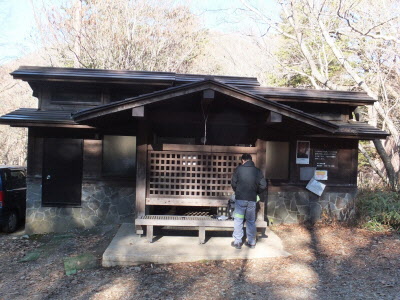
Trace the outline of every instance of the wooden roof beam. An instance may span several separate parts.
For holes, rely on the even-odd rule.
[[[282,123],[282,115],[278,113],[276,113],[272,111],[268,112],[270,113],[267,113],[267,118],[266,122],[267,124],[274,123]]]
[[[140,107],[136,107],[132,108],[132,116],[135,117],[144,117],[145,111],[144,106],[138,106]]]

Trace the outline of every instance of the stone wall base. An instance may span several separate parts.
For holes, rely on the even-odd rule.
[[[42,207],[41,198],[41,179],[29,178],[27,182],[28,187],[27,194],[27,209],[25,230],[29,234],[35,233],[62,232],[77,228],[86,229],[99,225],[133,223],[135,214],[135,187],[112,184],[101,182],[82,184],[82,207]],[[327,191],[320,197],[304,189],[285,191],[269,190],[266,214],[271,225],[276,224],[289,224],[307,222],[315,222],[325,215],[338,220],[344,220],[354,213],[354,199],[357,193],[357,188],[351,188],[343,192]]]
[[[82,189],[82,202],[81,207],[42,207],[41,198],[42,193],[41,188],[41,179],[28,179],[27,184],[27,208],[25,230],[28,234],[36,233],[59,232],[67,231],[75,228],[86,229],[99,225],[129,223],[134,223],[135,205],[135,188],[109,184],[101,182],[83,184]]]
[[[354,199],[357,193],[357,188],[352,188],[345,192],[324,192],[320,197],[306,190],[302,191],[289,191],[269,192],[267,207],[267,214],[270,224],[289,224],[307,222],[311,222],[313,223],[321,219],[322,216],[328,216],[333,219],[340,220],[345,220],[354,214]]]

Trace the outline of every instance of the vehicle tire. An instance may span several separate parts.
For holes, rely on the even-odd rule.
[[[2,230],[7,233],[11,233],[15,231],[16,231],[18,223],[18,218],[17,213],[13,211],[13,212],[10,213],[7,219],[7,221],[5,225],[3,226]]]

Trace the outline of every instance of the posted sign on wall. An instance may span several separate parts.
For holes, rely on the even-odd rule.
[[[326,170],[316,170],[315,173],[314,178],[317,180],[328,180],[328,171]]]
[[[338,164],[337,157],[337,151],[335,150],[315,150],[315,163],[317,168],[337,168]]]

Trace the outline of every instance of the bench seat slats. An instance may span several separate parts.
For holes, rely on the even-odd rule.
[[[191,206],[214,207],[223,207],[227,206],[228,201],[229,197],[221,199],[222,198],[211,199],[213,198],[184,198],[162,197],[150,197],[146,198],[146,205],[156,205],[179,206]]]
[[[178,216],[156,215],[149,215],[145,216],[139,217],[135,219],[135,225],[141,225],[164,226],[182,226],[221,227],[233,227],[233,220],[220,221],[207,216]],[[268,223],[264,221],[256,221],[256,227],[261,228],[268,228]]]

